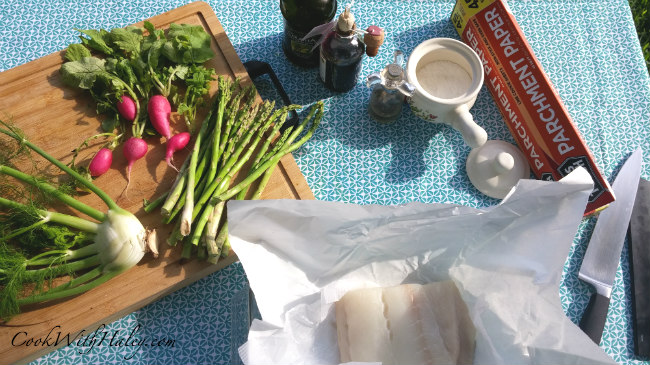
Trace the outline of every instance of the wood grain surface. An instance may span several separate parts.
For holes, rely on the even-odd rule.
[[[156,228],[160,242],[160,257],[154,258],[149,254],[134,268],[87,293],[54,303],[23,308],[23,313],[0,326],[0,364],[28,362],[54,350],[55,346],[12,346],[12,340],[18,332],[27,332],[29,337],[42,338],[54,327],[63,334],[96,329],[98,325],[115,320],[236,261],[234,254],[214,265],[196,260],[180,262],[180,247],[170,247],[164,242],[172,229],[171,225],[162,225],[159,210],[147,214],[142,209],[143,199],[152,199],[169,189],[176,173],[164,163],[165,146],[160,138],[148,138],[149,151],[145,158],[135,163],[128,192],[124,194],[126,184],[125,161],[119,147],[114,154],[113,168],[94,182],[115,199],[120,206],[134,213],[147,228]],[[64,52],[58,52],[0,73],[0,119],[10,119],[25,132],[27,138],[64,162],[69,162],[72,156],[71,152],[86,138],[100,132],[100,117],[96,115],[94,102],[82,90],[69,88],[62,83],[59,72]],[[215,69],[218,74],[242,77],[244,85],[251,82],[240,60],[211,7],[204,2],[195,2],[149,19],[156,27],[168,27],[170,23],[201,24],[213,37],[212,46],[216,57],[205,65]],[[293,158],[289,155],[282,159],[274,173],[262,197],[266,199],[314,199],[313,195]],[[79,199],[103,211],[107,208],[98,197],[88,194]],[[82,152],[78,158],[79,163],[87,163],[99,144]],[[35,167],[48,173],[60,174],[37,158]],[[182,162],[189,152],[185,150],[176,156],[177,163]],[[184,130],[182,121],[174,116],[174,125],[179,126],[178,130]],[[213,82],[211,97],[216,94],[216,82]]]

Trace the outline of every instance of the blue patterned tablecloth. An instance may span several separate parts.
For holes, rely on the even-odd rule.
[[[209,0],[242,61],[257,59],[271,63],[294,102],[305,105],[324,98],[328,114],[312,140],[294,155],[317,199],[359,203],[396,204],[412,201],[460,203],[474,207],[487,207],[499,202],[479,193],[470,183],[465,171],[465,163],[469,150],[457,132],[445,126],[420,121],[406,107],[396,125],[378,125],[368,117],[366,110],[369,93],[361,81],[351,92],[339,94],[328,91],[317,80],[317,70],[296,68],[286,60],[280,48],[282,20],[277,1],[263,0]],[[644,151],[643,177],[650,177],[650,82],[626,0],[548,0],[544,1],[511,1],[509,5],[539,59],[584,137],[602,171],[610,180],[625,157],[639,145]],[[228,364],[240,362],[235,351],[247,334],[248,294],[245,274],[240,264],[234,264],[100,329],[124,337],[135,331],[139,337],[173,340],[154,347],[129,348],[105,345],[92,347],[85,343],[62,348],[36,360],[34,364],[130,363],[137,364]],[[74,28],[105,28],[122,27],[183,5],[185,1],[161,0],[154,1],[84,0],[0,0],[0,72],[64,48],[77,40]],[[378,24],[386,30],[386,41],[378,57],[363,60],[362,76],[381,69],[392,59],[392,50],[398,48],[409,54],[420,42],[433,37],[458,37],[448,20],[454,1],[355,0],[353,9],[360,27]],[[613,293],[610,309],[601,347],[620,364],[650,364],[649,359],[636,359],[633,354],[628,253],[624,250]],[[586,306],[590,292],[587,286],[578,280],[577,274],[594,222],[586,219],[577,233],[559,291],[564,309],[570,319],[577,323]],[[473,109],[474,116],[486,130],[490,139],[513,141],[490,94],[484,86]],[[263,96],[272,94],[264,79],[257,84]],[[340,1],[339,13],[345,3]]]

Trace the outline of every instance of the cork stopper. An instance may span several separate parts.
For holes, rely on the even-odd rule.
[[[373,57],[377,55],[380,47],[384,41],[384,33],[383,29],[375,25],[372,25],[366,29],[366,32],[364,36],[364,42],[366,46],[366,53],[369,57]]]
[[[355,19],[354,15],[350,11],[350,5],[347,5],[343,13],[339,17],[337,23],[337,28],[340,32],[345,33],[349,33],[353,31],[355,27]]]

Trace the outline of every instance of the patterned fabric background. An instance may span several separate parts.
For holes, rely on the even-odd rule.
[[[474,207],[485,207],[497,204],[498,200],[485,197],[471,185],[465,171],[465,163],[469,150],[457,132],[443,125],[427,123],[417,118],[406,107],[397,123],[386,126],[373,122],[366,113],[369,91],[364,84],[365,75],[381,69],[392,60],[392,50],[401,49],[408,56],[416,45],[431,37],[458,37],[448,20],[454,1],[356,0],[353,9],[359,26],[380,25],[386,30],[386,41],[377,58],[364,58],[359,84],[349,93],[332,93],[318,82],[316,69],[301,69],[289,63],[281,52],[282,18],[277,1],[263,0],[209,0],[242,61],[257,59],[270,63],[295,103],[308,104],[324,98],[327,110],[326,118],[312,140],[294,155],[317,199],[368,204],[398,204],[412,201],[465,204]],[[513,1],[509,5],[539,59],[574,119],[603,172],[611,180],[624,158],[639,145],[644,149],[644,178],[650,178],[650,83],[626,0],[547,0],[543,1]],[[105,346],[90,348],[82,343],[57,350],[37,360],[34,364],[122,363],[126,358],[132,364],[230,364],[240,362],[235,350],[246,338],[249,300],[245,274],[240,264],[235,264],[112,323],[101,330],[126,336],[135,330],[140,338],[174,339],[174,347],[144,347],[140,349]],[[105,28],[122,27],[183,5],[186,1],[14,0],[0,0],[0,72],[64,48],[77,40],[74,28]],[[601,346],[620,364],[650,364],[648,360],[633,357],[628,256],[624,249]],[[587,303],[591,290],[576,277],[594,222],[586,219],[577,233],[559,291],[564,309],[571,320],[577,323]],[[490,94],[484,86],[472,111],[476,119],[486,130],[490,139],[513,141]],[[267,98],[275,97],[266,79],[257,83],[261,94]],[[338,14],[347,2],[340,1]]]

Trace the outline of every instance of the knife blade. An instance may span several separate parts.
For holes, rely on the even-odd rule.
[[[636,198],[630,223],[629,249],[630,255],[630,267],[632,283],[633,313],[634,352],[637,356],[650,357],[650,180],[640,179]]]
[[[579,326],[596,344],[600,343],[607,316],[613,284],[627,233],[641,172],[642,152],[638,148],[627,160],[619,172],[612,186],[616,200],[599,215],[579,271],[579,279],[595,287],[595,292],[592,296],[580,322]]]

